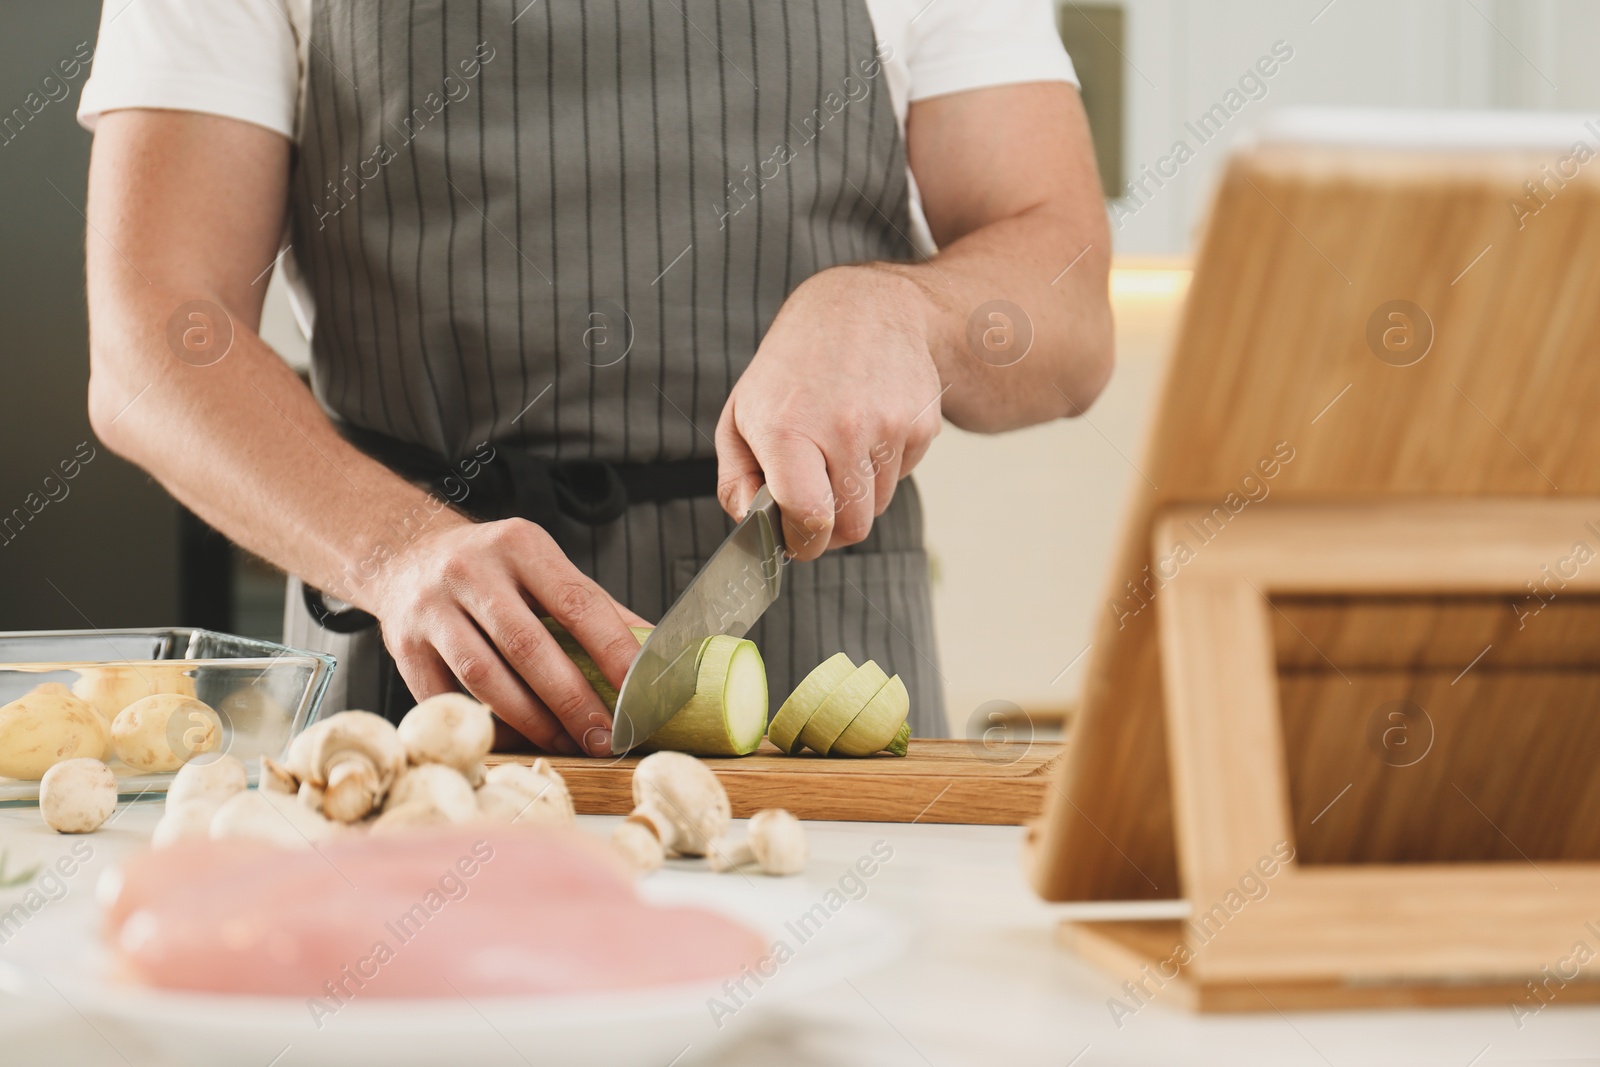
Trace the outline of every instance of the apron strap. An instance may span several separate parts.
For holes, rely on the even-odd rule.
[[[480,522],[520,517],[537,523],[565,547],[586,528],[603,526],[620,519],[631,503],[654,503],[716,495],[717,462],[714,458],[616,464],[601,458],[558,459],[518,447],[495,445],[487,458],[476,454],[455,460],[444,459],[424,447],[345,423],[335,425],[348,442],[410,481],[424,484]],[[340,634],[356,633],[376,625],[376,618],[360,609],[332,607],[323,593],[303,583],[302,592],[306,608],[319,625]]]
[[[620,518],[630,504],[663,502],[717,495],[717,461],[713,458],[614,463],[602,458],[559,459],[525,448],[497,443],[491,449],[453,459],[442,457],[422,446],[340,422],[336,429],[353,445],[410,481],[425,484],[480,522],[521,516],[546,528],[560,542],[570,521],[586,526],[603,526]]]

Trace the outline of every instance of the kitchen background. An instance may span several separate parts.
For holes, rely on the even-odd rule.
[[[1136,479],[1145,423],[1188,279],[1186,264],[1215,177],[1231,146],[1275,110],[1292,105],[1537,109],[1600,113],[1600,70],[1591,53],[1600,35],[1600,4],[1587,0],[1129,0],[1119,4],[1061,4],[1060,28],[1081,74],[1106,183],[1118,258],[1112,281],[1119,363],[1111,385],[1084,418],[987,438],[948,428],[919,469],[935,571],[936,615],[951,727],[959,733],[1009,718],[1016,730],[1052,731],[1074,704],[1095,612],[1105,610],[1105,572],[1128,491]],[[72,119],[82,82],[42,84],[57,63],[93,46],[101,4],[92,0],[15,0],[0,13],[0,402],[0,630],[189,624],[277,637],[283,578],[200,525],[145,475],[96,445],[86,418],[87,344],[83,294],[84,190],[90,137]],[[262,333],[289,360],[303,362],[305,347],[275,281]],[[1219,129],[1194,125],[1265,55],[1278,57],[1276,73],[1242,86],[1245,102]],[[1194,153],[1171,178],[1150,173],[1181,139]],[[47,479],[76,457],[77,476]]]

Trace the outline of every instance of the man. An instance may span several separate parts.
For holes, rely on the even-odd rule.
[[[919,506],[910,475],[945,418],[969,430],[999,431],[1080,412],[1110,375],[1109,240],[1086,124],[1047,0],[536,0],[368,4],[345,0],[143,0],[108,5],[79,115],[96,130],[89,194],[90,414],[98,435],[234,541],[293,573],[285,639],[339,653],[345,702],[398,709],[435,692],[464,687],[535,744],[558,752],[608,752],[607,712],[537,619],[561,621],[618,685],[638,648],[627,626],[660,616],[764,482],[780,506],[792,554],[783,595],[752,633],[767,661],[774,704],[823,657],[841,650],[906,678],[917,734],[944,733]],[[313,351],[309,391],[255,333],[273,262],[285,271]]]

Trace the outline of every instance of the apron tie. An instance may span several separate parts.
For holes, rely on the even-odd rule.
[[[716,495],[716,460],[712,458],[617,464],[597,457],[559,459],[519,447],[495,445],[486,459],[478,453],[454,460],[444,459],[425,447],[344,423],[335,426],[352,445],[413,483],[423,484],[480,523],[520,517],[542,526],[565,550],[588,528],[604,526],[621,518],[629,505]],[[321,626],[336,633],[353,634],[376,624],[374,617],[359,609],[332,606],[322,592],[302,583],[305,607]]]
[[[489,489],[492,499],[488,504],[497,518],[524,517],[556,533],[564,518],[589,526],[601,526],[621,518],[631,498],[616,467],[607,460],[595,458],[558,460],[522,449],[496,449],[496,459],[484,465],[484,475],[496,479],[499,484]],[[470,503],[479,488],[469,485],[464,507],[476,514]]]

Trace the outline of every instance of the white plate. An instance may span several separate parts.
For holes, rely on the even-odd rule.
[[[785,962],[765,967],[772,977],[745,981],[748,996],[732,996],[721,986],[691,985],[613,994],[549,997],[354,1000],[318,1025],[306,1001],[292,998],[174,993],[134,987],[110,979],[109,955],[97,940],[98,913],[87,893],[76,893],[43,909],[0,950],[0,989],[58,1013],[69,1006],[86,1017],[132,1062],[258,1067],[357,1062],[386,1064],[509,1063],[659,1067],[696,1061],[772,1006],[891,961],[906,947],[904,926],[864,903],[848,901],[831,914],[822,902],[826,888],[797,879],[772,879],[667,869],[642,881],[642,893],[654,902],[698,904],[744,922],[764,935],[777,955],[780,939],[793,953]],[[809,912],[813,917],[803,928],[795,925]]]

